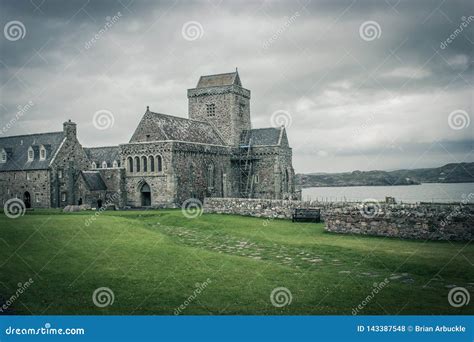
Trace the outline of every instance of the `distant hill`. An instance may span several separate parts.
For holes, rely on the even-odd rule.
[[[383,171],[376,170],[372,171],[357,171],[342,173],[322,173],[300,174],[296,174],[297,182],[304,188],[310,187],[365,186],[398,185],[411,185],[423,183],[451,183],[474,182],[474,162],[472,163],[452,163],[436,168],[430,168],[407,170]]]

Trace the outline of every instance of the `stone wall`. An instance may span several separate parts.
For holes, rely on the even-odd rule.
[[[18,198],[25,202],[25,194],[29,192],[30,198],[30,204],[32,208],[49,208],[51,203],[50,192],[50,176],[48,170],[30,170],[26,171],[18,171],[0,172],[0,198],[2,206],[11,198]]]
[[[333,208],[324,212],[326,231],[338,233],[369,235],[429,240],[471,240],[474,236],[474,205],[460,203],[454,204],[432,204],[428,203],[415,205],[385,204],[379,204],[367,211],[362,205],[351,205],[341,208]]]
[[[414,239],[445,240],[471,240],[474,236],[474,205],[465,203],[449,204],[392,204],[378,203],[372,204],[332,202],[251,199],[229,198],[206,198],[204,204],[204,213],[234,214],[258,217],[271,218],[290,219],[295,208],[315,208],[321,210],[321,215],[325,223],[326,232],[380,236]]]
[[[231,198],[206,198],[204,202],[204,212],[207,213],[232,214],[268,218],[291,219],[294,208],[321,208],[318,202],[283,200],[255,199]]]

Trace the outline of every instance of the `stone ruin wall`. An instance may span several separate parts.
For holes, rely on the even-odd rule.
[[[375,211],[368,211],[364,212],[362,203],[357,203],[277,200],[226,198],[206,198],[204,204],[204,213],[233,214],[266,218],[291,219],[294,208],[311,208],[320,209],[322,218],[325,223],[325,231],[334,233],[367,235],[409,239],[467,241],[474,238],[474,205],[465,203],[449,204],[432,203],[418,204],[394,204],[378,203]]]

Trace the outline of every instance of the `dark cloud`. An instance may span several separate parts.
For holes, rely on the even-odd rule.
[[[187,116],[186,89],[194,87],[200,75],[231,71],[238,65],[242,81],[252,92],[251,108],[254,127],[270,126],[272,113],[280,109],[290,113],[292,120],[288,133],[294,148],[295,166],[298,172],[396,168],[434,166],[448,162],[473,160],[474,123],[458,131],[448,125],[448,115],[455,110],[464,110],[474,122],[472,105],[474,20],[443,49],[441,45],[474,11],[471,1],[243,1],[68,1],[0,1],[2,27],[12,20],[22,21],[26,29],[25,38],[12,42],[0,36],[0,118],[2,126],[14,119],[19,107],[33,100],[34,105],[6,134],[60,130],[62,121],[69,118],[78,122],[80,140],[87,146],[126,143],[148,104],[153,110],[180,116]],[[93,113],[102,109],[110,110],[116,119],[113,128],[98,132],[92,124]],[[188,21],[196,21],[203,27],[202,38],[190,42],[182,37],[182,27]],[[380,26],[380,38],[368,41],[361,38],[359,29],[366,21],[374,21]]]

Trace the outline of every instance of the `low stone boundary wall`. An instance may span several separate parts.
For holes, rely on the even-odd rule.
[[[474,238],[474,205],[465,203],[449,204],[432,203],[414,204],[390,204],[374,202],[366,203],[356,203],[280,200],[229,198],[206,198],[204,202],[204,213],[233,214],[266,218],[291,219],[294,208],[313,208],[320,209],[322,218],[325,222],[325,228],[328,232],[405,238],[410,239],[446,240],[462,240],[467,241]]]
[[[229,198],[206,198],[203,207],[205,213],[234,214],[239,215],[269,218],[291,219],[294,208],[321,208],[315,204],[320,202],[315,202],[292,200],[279,200],[257,199]]]
[[[468,241],[474,238],[474,205],[461,204],[419,204],[415,205],[399,204],[377,204],[370,210],[365,210],[362,204],[329,210],[325,212],[326,231],[340,233],[395,237],[411,239],[436,240],[460,240]]]

